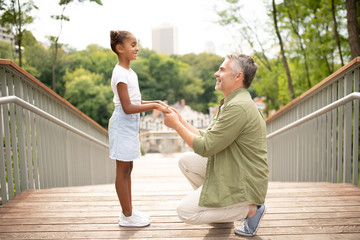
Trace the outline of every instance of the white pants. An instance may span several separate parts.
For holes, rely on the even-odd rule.
[[[180,219],[186,223],[191,224],[205,224],[209,223],[232,222],[245,218],[248,214],[250,203],[248,202],[244,202],[225,207],[215,208],[202,207],[198,205],[206,171],[207,159],[192,152],[190,153],[185,153],[179,160],[179,167],[194,189],[196,190],[184,198],[182,200],[177,208],[177,212]]]

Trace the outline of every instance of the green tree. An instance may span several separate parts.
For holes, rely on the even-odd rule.
[[[200,111],[206,113],[208,112],[208,106],[218,105],[218,99],[214,89],[215,88],[216,80],[214,74],[219,68],[224,59],[224,58],[214,54],[202,53],[197,55],[193,54],[187,54],[182,56],[178,56],[178,59],[186,63],[191,67],[191,71],[194,78],[200,79],[202,83],[203,93],[199,95],[197,99],[196,98],[197,107],[192,107]]]
[[[51,58],[48,50],[44,47],[41,45],[37,43],[37,44],[30,46],[26,47],[24,51],[24,55],[25,63],[23,67],[23,68],[33,76],[49,87],[51,87],[46,80],[47,76],[51,76]]]
[[[272,12],[275,30],[277,37],[279,42],[280,50],[281,57],[285,71],[286,71],[288,86],[289,92],[290,90],[291,98],[293,99],[295,98],[295,94],[294,91],[292,78],[291,73],[285,53],[284,44],[279,30],[278,23],[278,19],[276,7],[275,0],[272,0]]]
[[[309,0],[297,1],[293,0],[273,1],[266,5],[268,13],[267,23],[263,28],[272,29],[270,38],[259,40],[255,30],[243,16],[242,7],[239,0],[224,0],[222,7],[218,12],[220,18],[219,23],[224,26],[228,27],[235,32],[239,32],[241,36],[253,50],[253,56],[259,64],[255,87],[257,94],[261,96],[266,96],[268,106],[277,109],[290,101],[294,96],[298,96],[339,68],[343,61],[349,61],[351,56],[346,33],[346,8],[344,0],[323,0],[317,1]],[[268,53],[273,51],[274,45],[262,44],[264,42],[272,42],[272,39],[278,39],[277,44],[281,52],[273,54],[271,58],[266,57]],[[293,84],[293,94],[289,86]],[[271,85],[273,91],[267,91]],[[287,94],[284,87],[289,88]],[[258,86],[260,83],[267,87]],[[283,66],[279,68],[281,61]]]
[[[20,3],[22,2],[19,0],[11,0],[9,5],[5,5],[2,1],[2,8],[5,10],[1,17],[0,24],[8,28],[10,32],[14,33],[16,39],[16,43],[19,56],[19,66],[22,67],[22,46],[23,36],[27,25],[33,22],[33,18],[30,14],[33,9],[37,9],[37,7],[32,0],[28,0],[27,2]]]
[[[162,100],[167,100],[170,104],[174,103],[182,97],[178,94],[182,86],[181,82],[179,78],[179,73],[180,69],[179,62],[165,55],[153,54],[148,58],[148,65],[149,75],[155,80],[156,84],[148,87],[155,88],[157,93],[155,98]],[[148,89],[144,89],[145,92]]]
[[[71,65],[69,69],[71,71],[81,67],[90,71],[96,73],[103,75],[103,79],[102,84],[110,84],[111,77],[113,68],[117,62],[117,56],[108,48],[104,48],[99,46],[95,44],[91,44],[84,50],[80,51],[76,51],[70,54]]]
[[[358,18],[359,18],[360,5],[360,1],[358,0],[346,0],[347,18],[347,24],[349,39],[349,44],[351,49],[351,53],[353,58],[360,56],[360,27]]]
[[[101,83],[103,78],[102,75],[91,72],[82,68],[79,68],[72,72],[67,71],[64,77],[66,88],[65,95],[65,99],[67,100],[77,108],[83,112],[102,126],[106,128],[110,117],[112,113],[113,109],[113,105],[112,100],[113,94],[110,85],[104,85]]]
[[[60,21],[60,28],[59,32],[57,36],[48,36],[49,39],[52,43],[52,57],[53,55],[52,64],[52,87],[53,91],[56,91],[56,72],[55,74],[57,61],[58,53],[58,49],[61,48],[61,43],[60,45],[59,40],[62,30],[64,20],[65,21],[70,21],[69,17],[64,15],[65,10],[67,6],[71,3],[75,1],[76,0],[60,0],[59,5],[62,7],[60,15],[54,15],[50,17],[54,19]],[[101,0],[87,0],[88,1],[97,3],[98,5],[102,5],[102,4]],[[82,2],[87,1],[85,0],[78,0],[78,2]]]
[[[181,61],[180,57],[174,55],[170,57],[165,55],[161,55],[153,51],[145,49],[145,53],[135,61],[134,60],[131,64],[132,69],[137,73],[139,80],[139,84],[143,100],[150,100],[156,99],[161,100],[167,100],[169,104],[173,104],[181,99],[185,99],[188,105],[189,105],[194,109],[200,111],[204,109],[203,105],[208,105],[200,98],[204,92],[204,83],[201,78],[194,76],[194,68],[190,67],[190,65]]]
[[[12,59],[12,46],[11,42],[5,41],[0,41],[0,58],[7,59]]]
[[[267,68],[271,71],[271,63],[270,65],[268,54],[265,48],[264,44],[266,40],[259,37],[257,33],[256,22],[252,26],[249,22],[243,15],[244,7],[239,0],[224,0],[217,8],[218,10],[216,11],[220,19],[216,22],[220,24],[220,25],[228,28],[228,30],[234,33],[234,39],[240,39],[237,47],[240,49],[243,49],[242,44],[244,40],[253,51],[253,54],[263,66]]]
[[[5,8],[5,0],[0,0],[0,11],[4,10]]]

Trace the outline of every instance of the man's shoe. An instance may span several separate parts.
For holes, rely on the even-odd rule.
[[[235,235],[236,234],[244,236],[254,236],[256,233],[259,227],[260,222],[264,215],[265,215],[266,209],[265,205],[261,205],[257,210],[255,215],[252,217],[251,218],[247,217],[244,220],[244,225],[239,227],[236,227],[234,231],[235,231]]]
[[[132,215],[128,217],[126,217],[122,212],[119,218],[119,224],[120,226],[129,227],[144,227],[149,225],[150,224],[150,220],[146,217],[142,215],[135,211],[132,211]]]

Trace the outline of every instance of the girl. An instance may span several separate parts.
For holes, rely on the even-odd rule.
[[[160,101],[142,101],[138,83],[138,79],[137,75],[130,67],[130,60],[136,60],[139,49],[137,45],[137,41],[133,34],[127,31],[110,31],[111,44],[111,48],[118,57],[118,62],[113,70],[111,82],[111,86],[114,93],[113,101],[115,105],[115,109],[109,121],[109,134],[110,158],[116,159],[116,175],[115,186],[120,203],[122,208],[122,212],[119,218],[119,226],[142,227],[150,224],[150,220],[148,216],[138,211],[132,206],[131,191],[131,174],[133,166],[133,160],[138,158],[140,154],[139,135],[139,124],[140,112],[156,109],[163,112],[169,112],[166,104]]]

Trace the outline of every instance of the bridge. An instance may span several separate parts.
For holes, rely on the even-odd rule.
[[[0,105],[0,136],[4,143],[0,153],[0,178],[1,196],[0,219],[0,239],[48,239],[71,238],[96,239],[242,239],[233,233],[233,227],[241,223],[203,225],[195,226],[184,224],[177,217],[175,209],[178,202],[192,190],[190,186],[177,168],[178,153],[166,154],[146,154],[134,163],[133,184],[134,205],[151,216],[152,222],[149,227],[138,229],[118,227],[117,220],[121,208],[118,202],[113,183],[115,176],[115,164],[108,156],[108,144],[107,131],[22,69],[9,60],[0,60]],[[284,107],[267,119],[267,132],[270,181],[266,203],[268,210],[255,239],[360,239],[359,145],[359,97],[360,58],[356,58]]]

